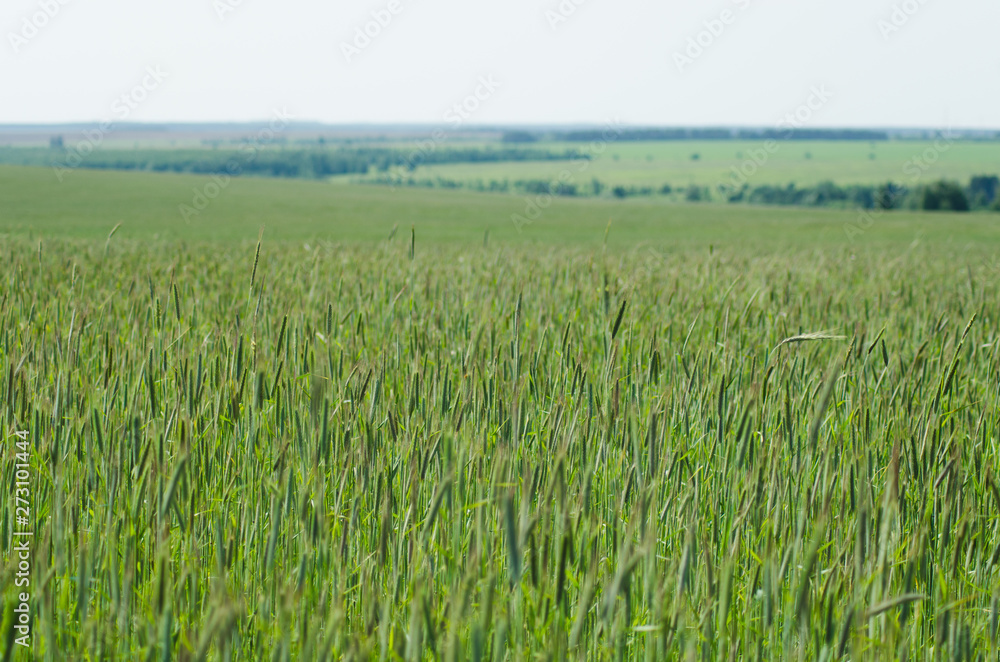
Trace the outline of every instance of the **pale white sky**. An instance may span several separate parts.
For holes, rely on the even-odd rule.
[[[812,100],[809,126],[895,126],[1000,128],[1000,38],[1000,4],[995,0],[599,0],[201,0],[1,0],[0,19],[0,123],[38,123],[116,119],[132,121],[236,121],[266,119],[282,108],[298,119],[335,123],[442,122],[454,104],[466,102],[468,124],[551,123],[603,123],[614,117],[632,125],[772,125]],[[368,25],[375,38],[355,42],[356,30],[373,20],[373,11],[386,26]],[[829,99],[809,98],[815,86]],[[477,82],[492,77],[495,90]],[[700,52],[688,42],[701,38]]]

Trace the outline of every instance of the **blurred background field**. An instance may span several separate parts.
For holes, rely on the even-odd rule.
[[[120,223],[120,238],[231,241],[253,241],[263,226],[270,241],[375,241],[387,238],[395,227],[401,237],[414,227],[420,241],[477,245],[486,240],[513,246],[600,246],[605,244],[627,248],[644,243],[662,249],[673,247],[737,246],[769,251],[798,246],[906,247],[915,242],[958,249],[988,250],[1000,239],[1000,225],[995,214],[886,212],[870,223],[858,210],[713,204],[676,204],[651,197],[623,200],[555,197],[535,221],[525,215],[533,196],[363,185],[335,186],[322,182],[295,179],[235,178],[212,199],[207,198],[214,181],[210,175],[74,170],[60,183],[50,168],[0,166],[0,233],[99,239]],[[850,225],[864,231],[856,236],[847,230]],[[197,195],[201,194],[204,208],[197,210]],[[532,221],[528,224],[512,221],[515,216]]]

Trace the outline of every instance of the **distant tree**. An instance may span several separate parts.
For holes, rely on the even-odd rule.
[[[63,135],[58,135],[50,137],[50,149],[63,149],[64,145]]]
[[[942,180],[931,184],[924,189],[921,201],[921,209],[931,211],[956,211],[963,212],[969,210],[969,203],[964,190],[956,183]]]
[[[813,206],[823,206],[835,201],[841,201],[846,199],[846,194],[844,190],[837,186],[831,181],[823,181],[816,185],[812,190],[805,194],[803,202],[808,205]]]
[[[700,154],[698,153],[693,153],[690,158],[691,158],[692,161],[696,161],[700,160]]]
[[[731,203],[743,202],[749,190],[749,184],[743,184],[741,188],[737,190],[735,187],[730,187],[726,195],[726,200]]]
[[[617,186],[612,189],[613,194],[616,198],[623,199],[627,197],[628,193],[627,189],[623,186]]]
[[[670,184],[668,183],[663,185],[660,189],[660,193],[663,195],[667,195],[671,194],[673,190]]]
[[[905,192],[903,188],[896,184],[890,181],[880,186],[875,196],[874,205],[876,209],[890,210],[897,209],[901,206],[903,196]]]
[[[502,142],[507,143],[532,143],[538,140],[537,136],[527,131],[519,130],[512,131],[507,131],[502,134]]]
[[[701,202],[704,198],[704,193],[701,187],[691,185],[687,187],[685,194],[685,200],[688,202]]]
[[[849,189],[849,197],[852,204],[863,209],[873,209],[876,205],[876,192],[872,187],[862,186],[854,186]]]
[[[518,182],[527,194],[550,194],[553,192],[551,183],[544,180],[533,179]]]
[[[969,200],[973,208],[989,208],[998,198],[998,191],[1000,191],[1000,177],[994,175],[992,176],[975,176],[971,178],[969,186]]]
[[[594,196],[600,196],[605,188],[605,184],[598,179],[593,177],[591,184],[591,188]]]

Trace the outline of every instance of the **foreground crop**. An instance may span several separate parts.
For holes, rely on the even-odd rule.
[[[912,250],[889,262],[877,254],[615,254],[507,249],[435,251],[391,243],[373,248],[267,246],[209,247],[9,241],[0,290],[0,416],[8,449],[16,429],[30,432],[33,479],[33,643],[40,658],[277,659],[533,659],[540,654],[585,659],[823,659],[881,657],[995,659],[1000,581],[1000,499],[995,472],[1000,437],[1000,354],[996,258]],[[3,495],[4,647],[14,625],[13,495]],[[5,485],[14,485],[16,460],[11,449],[0,463]]]

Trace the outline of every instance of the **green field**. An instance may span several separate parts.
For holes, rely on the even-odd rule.
[[[559,200],[519,232],[510,219],[526,205],[516,196],[270,179],[235,179],[187,221],[178,209],[213,180],[207,177],[79,170],[59,183],[50,169],[0,166],[0,413],[3,485],[25,483],[31,512],[22,523],[11,486],[0,510],[1,655],[15,655],[18,556],[12,532],[29,531],[33,658],[48,660],[677,660],[997,659],[1000,612],[1000,223],[993,214],[885,214],[852,240],[845,231],[857,212],[671,203],[661,200]]]
[[[753,151],[763,149],[764,142],[721,141],[622,142],[609,141],[606,148],[594,147],[587,143],[538,143],[531,146],[554,151],[577,149],[591,156],[593,161],[584,171],[572,162],[457,164],[418,167],[411,175],[416,178],[444,178],[457,181],[538,179],[553,180],[567,167],[579,183],[588,183],[594,176],[610,186],[649,186],[658,190],[665,183],[677,188],[693,184],[715,188],[719,183],[729,183],[733,166],[739,166],[752,157]],[[795,183],[803,187],[829,180],[840,185],[859,184],[870,185],[890,181],[912,185],[915,172],[919,172],[923,182],[944,177],[965,182],[973,175],[997,174],[1000,161],[1000,142],[939,142],[937,150],[933,141],[893,141],[872,143],[847,141],[796,141],[780,143],[780,148],[770,155],[750,180],[752,185]],[[357,181],[364,177],[346,176],[346,180]],[[914,161],[920,158],[926,168]]]
[[[396,227],[400,242],[413,226],[420,242],[446,242],[457,245],[481,245],[488,231],[490,241],[512,246],[600,246],[605,243],[623,250],[650,246],[660,251],[691,247],[725,246],[773,251],[786,247],[842,246],[906,250],[915,241],[958,249],[991,249],[1000,241],[1000,223],[995,215],[893,212],[879,218],[852,240],[845,227],[860,226],[859,212],[816,209],[771,208],[727,205],[684,205],[656,199],[638,199],[626,201],[555,199],[539,218],[519,228],[511,219],[516,215],[526,219],[527,200],[521,196],[372,186],[335,186],[324,182],[254,178],[233,179],[199,214],[186,219],[178,208],[193,205],[195,194],[213,183],[212,177],[80,170],[70,173],[61,184],[50,169],[0,166],[0,232],[95,239],[103,238],[120,222],[119,238],[201,241],[255,241],[262,226],[269,241],[370,242],[387,238]]]

